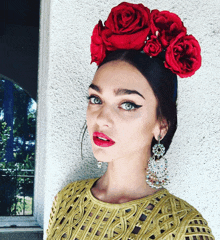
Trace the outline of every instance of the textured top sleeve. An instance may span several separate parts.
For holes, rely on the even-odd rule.
[[[51,230],[52,226],[56,219],[55,216],[57,204],[57,195],[56,195],[53,202],[50,214],[50,217],[47,231],[46,232],[48,236]]]
[[[48,229],[46,231],[47,237],[52,235],[52,231],[53,233],[55,229],[54,228],[57,223],[57,216],[60,208],[60,204],[62,201],[63,195],[65,194],[66,190],[67,189],[68,189],[70,185],[74,185],[74,183],[70,183],[57,193],[57,194],[54,198],[54,199],[51,210],[50,215],[48,226]]]
[[[188,208],[187,214],[182,218],[183,217],[178,218],[177,224],[178,226],[178,230],[176,234],[175,239],[186,240],[215,240],[214,236],[213,236],[210,228],[209,227],[207,222],[197,210],[192,206],[183,200],[176,197],[175,196],[175,200],[179,200],[181,205],[183,205],[183,210]]]
[[[206,220],[202,217],[200,213],[197,212],[194,216],[191,216],[191,219],[188,220],[188,223],[185,228],[185,238],[182,239],[184,240],[215,240],[214,236],[212,234],[211,230],[208,225]]]

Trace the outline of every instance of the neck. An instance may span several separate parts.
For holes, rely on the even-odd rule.
[[[108,167],[106,172],[99,180],[95,186],[92,190],[93,195],[100,200],[105,202],[116,203],[121,203],[126,202],[145,197],[154,193],[157,191],[149,186],[146,182],[146,168],[147,160],[146,156],[141,158],[141,155],[138,160],[136,154],[135,158],[130,157],[125,159],[121,159],[115,160],[109,163],[108,162]]]

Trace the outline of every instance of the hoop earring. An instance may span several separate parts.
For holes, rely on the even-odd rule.
[[[150,187],[158,189],[158,188],[162,188],[163,186],[168,184],[168,175],[167,164],[167,160],[163,157],[165,153],[165,149],[164,145],[160,143],[161,137],[159,134],[158,139],[158,143],[154,145],[152,149],[153,155],[149,160],[147,170],[146,181],[149,185]]]
[[[82,133],[80,134],[82,134],[81,141],[81,160],[83,160],[83,142],[85,133],[87,129],[87,122],[85,121],[82,129]],[[97,161],[99,162],[97,162],[97,166],[100,170],[102,167],[102,162]]]
[[[83,160],[83,142],[85,133],[87,128],[87,124],[86,119],[84,123],[84,124],[81,130],[82,131],[81,134],[82,134],[81,139],[81,143],[80,147],[81,153],[81,160]]]

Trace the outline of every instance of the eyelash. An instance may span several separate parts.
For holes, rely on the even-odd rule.
[[[141,107],[142,107],[142,105],[138,105],[134,103],[129,101],[126,101],[124,102],[120,105],[125,104],[129,104],[134,108],[127,110],[123,108],[123,110],[128,111],[134,111]],[[91,103],[91,99],[94,98],[99,99],[101,102],[100,98],[94,95],[91,95],[87,97],[87,99],[90,103],[91,104],[102,104],[100,103]]]

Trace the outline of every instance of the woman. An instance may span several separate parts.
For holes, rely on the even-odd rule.
[[[188,77],[194,74],[201,64],[200,48],[198,43],[194,37],[186,34],[186,30],[178,16],[166,11],[150,10],[141,4],[120,3],[117,7],[113,8],[104,26],[101,21],[95,26],[92,37],[91,49],[92,61],[97,63],[99,67],[89,88],[87,115],[87,125],[94,155],[100,168],[102,162],[108,162],[108,167],[106,172],[101,178],[77,181],[69,184],[57,194],[53,205],[47,239],[157,239],[163,240],[168,239],[214,239],[210,229],[200,213],[186,202],[172,195],[163,186],[168,182],[167,162],[164,156],[171,142],[176,129],[177,118],[176,113],[177,85],[177,74],[181,77]]]

